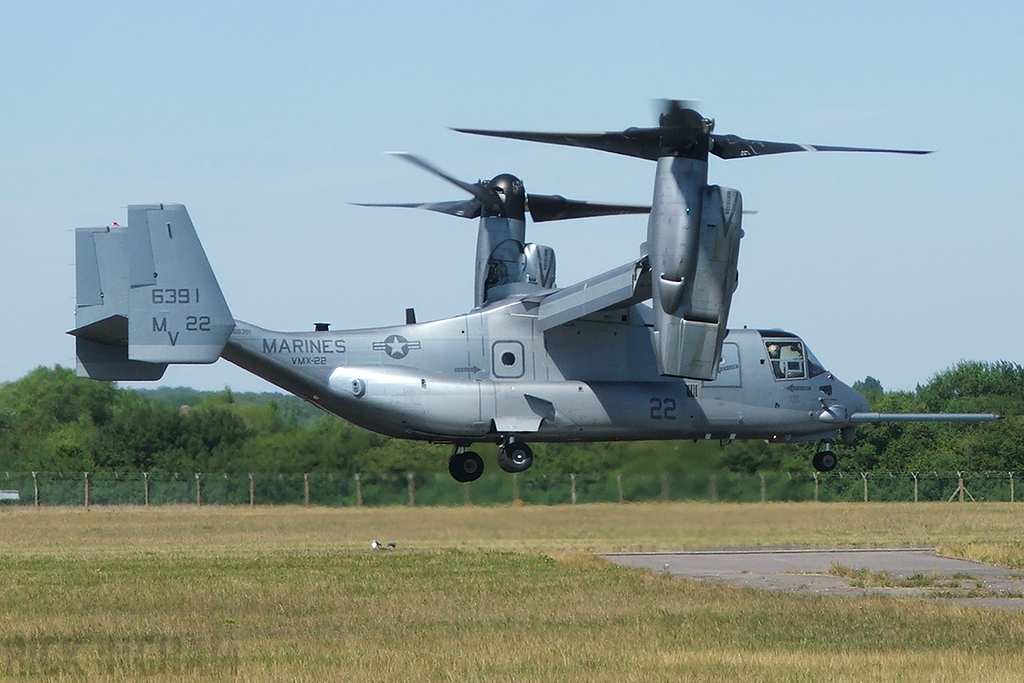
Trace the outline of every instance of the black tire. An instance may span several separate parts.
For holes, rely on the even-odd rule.
[[[821,461],[824,472],[829,472],[835,469],[838,463],[837,457],[835,455],[832,451],[825,451],[821,453]]]
[[[815,469],[820,472],[829,472],[835,469],[838,463],[837,459],[832,451],[820,451],[815,454],[812,463]]]
[[[532,465],[533,457],[532,451],[528,445],[522,442],[514,441],[499,450],[498,461],[499,467],[504,471],[510,473],[517,473],[525,471]]]
[[[507,473],[513,473],[514,471],[512,467],[507,454],[504,449],[499,448],[498,452],[497,461],[500,469]]]
[[[449,462],[449,473],[456,481],[464,483],[474,481],[482,475],[484,468],[484,464],[482,458],[475,452],[467,451],[462,453],[458,453],[452,456]]]
[[[526,444],[518,441],[513,443],[507,451],[509,460],[513,467],[518,471],[524,471],[532,465],[533,457],[532,449]]]

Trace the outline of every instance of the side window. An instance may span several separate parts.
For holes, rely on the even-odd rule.
[[[780,339],[776,340],[765,340],[765,346],[774,376],[778,379],[805,379],[807,375],[804,351],[802,342],[790,339]]]
[[[496,341],[492,347],[492,369],[495,377],[504,378],[518,378],[523,376],[525,371],[524,346],[520,341]]]

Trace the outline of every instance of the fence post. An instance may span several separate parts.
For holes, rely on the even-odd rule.
[[[38,508],[40,505],[39,488],[38,483],[37,472],[33,470],[32,474],[34,485],[34,506]]]
[[[716,473],[712,472],[709,479],[709,495],[711,503],[718,503],[717,481],[717,477]]]
[[[571,504],[574,505],[577,503],[577,485],[576,480],[577,476],[575,472],[570,474],[571,484]]]
[[[304,473],[304,504],[307,508],[309,505],[309,477],[308,473]]]
[[[762,472],[757,472],[760,480],[760,484],[761,502],[766,504],[766,483],[764,475]]]
[[[149,485],[148,472],[143,472],[144,482],[144,502],[145,506],[149,506],[150,502],[150,496]]]
[[[820,472],[815,471],[813,475],[814,479],[814,502],[819,502],[819,478]]]
[[[669,477],[665,471],[660,472],[661,490],[661,501],[666,503],[669,499]]]
[[[963,471],[957,471],[958,479],[958,486],[947,502],[952,502],[953,499],[959,495],[959,502],[964,502],[964,495],[966,494],[970,498],[971,502],[976,502],[974,498],[966,488],[964,484]]]
[[[1009,472],[1010,486],[1010,502],[1013,503],[1014,501],[1014,472]]]
[[[362,500],[361,487],[361,473],[356,472],[354,476],[356,483],[357,492],[356,505],[357,507],[361,507],[363,502]]]
[[[624,503],[624,493],[622,481],[622,476],[621,472],[616,475],[619,499],[619,503]]]
[[[918,502],[919,484],[918,472],[910,472],[914,482],[913,486],[914,488],[914,502],[916,503]]]
[[[254,476],[252,472],[248,473],[249,481],[249,501],[250,507],[254,507]]]
[[[415,504],[415,474],[409,471],[406,475],[407,480],[408,500],[408,506],[412,508]]]
[[[194,476],[195,476],[196,484],[197,507],[201,506],[202,502],[201,493],[201,473],[195,473]]]
[[[868,494],[868,473],[862,471],[861,475],[863,480],[863,500],[865,503],[869,501]]]
[[[520,498],[518,478],[518,473],[512,473],[513,497],[513,503],[516,504],[521,502]]]
[[[90,488],[89,473],[84,471],[84,499],[85,509],[88,510],[89,508],[89,498]]]

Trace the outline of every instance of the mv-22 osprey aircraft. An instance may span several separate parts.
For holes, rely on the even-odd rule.
[[[727,318],[736,282],[742,211],[740,192],[707,184],[708,154],[728,159],[796,151],[923,152],[777,143],[713,134],[714,124],[685,102],[668,101],[656,127],[605,133],[536,133],[456,129],[462,132],[592,148],[657,161],[652,207],[599,204],[526,193],[520,179],[508,174],[471,184],[457,180],[416,157],[405,158],[470,193],[466,201],[386,205],[422,208],[479,220],[473,311],[449,319],[418,323],[409,308],[405,326],[333,331],[324,323],[307,332],[276,332],[233,319],[186,210],[181,204],[129,205],[127,225],[76,230],[76,336],[77,374],[101,380],[156,380],[170,363],[212,363],[221,357],[359,426],[390,436],[453,445],[448,471],[459,482],[473,481],[483,473],[483,459],[468,447],[481,441],[499,444],[498,465],[507,472],[524,472],[534,460],[528,442],[678,439],[762,439],[772,442],[820,441],[813,465],[822,472],[837,467],[831,441],[853,442],[858,424],[895,420],[990,420],[998,416],[983,414],[872,414],[865,398],[828,372],[797,335],[779,330],[727,330]],[[551,248],[525,242],[526,211],[537,221],[649,211],[647,240],[638,259],[564,289],[555,287],[555,258]]]

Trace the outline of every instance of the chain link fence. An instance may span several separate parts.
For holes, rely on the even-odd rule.
[[[0,472],[0,505],[75,506],[104,505],[308,505],[330,506],[461,505],[500,505],[514,503],[549,505],[606,502],[688,501],[732,502],[835,501],[911,502],[916,501],[1016,501],[1014,472],[912,472],[828,473],[782,472],[751,474],[727,472],[703,473],[623,473],[554,475],[528,472],[512,475],[491,472],[470,483],[458,483],[445,473],[364,474],[349,475],[325,473],[293,474],[99,473]]]

